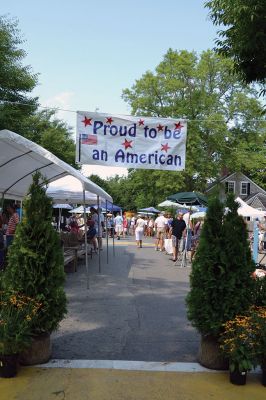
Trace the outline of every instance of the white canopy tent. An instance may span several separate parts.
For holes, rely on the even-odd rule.
[[[93,193],[99,203],[99,197],[113,203],[112,197],[96,184],[85,177],[78,171],[39,145],[9,130],[0,130],[0,194],[3,200],[5,197],[17,200],[22,200],[28,192],[29,187],[32,182],[32,175],[38,171],[45,177],[48,182],[52,182],[62,177],[70,175],[76,178],[80,183],[81,190],[83,197],[80,202],[85,205],[85,195],[86,191]],[[87,240],[85,240],[86,256],[87,284],[88,287],[88,267],[87,244]],[[70,202],[69,199],[57,198],[56,202]],[[100,255],[99,257],[99,269],[100,267]],[[85,235],[87,235],[87,231],[85,228]]]
[[[88,191],[109,201],[112,202],[112,197],[96,184],[85,177],[77,170],[55,156],[53,154],[37,144],[15,133],[8,130],[0,130],[0,193],[2,197],[6,197],[17,200],[22,200],[25,196],[32,181],[32,174],[39,170],[43,176],[45,176],[48,182],[54,181],[61,177],[68,175],[76,177],[80,181],[83,190]]]
[[[251,219],[258,218],[263,218],[266,214],[266,212],[254,208],[250,206],[246,203],[239,197],[237,197],[235,201],[239,203],[240,207],[238,209],[238,214],[244,217],[250,217]]]

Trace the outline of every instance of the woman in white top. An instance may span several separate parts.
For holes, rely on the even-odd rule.
[[[138,248],[142,248],[142,240],[144,232],[145,226],[145,220],[140,217],[138,217],[138,218],[135,225],[135,234],[137,245]]]

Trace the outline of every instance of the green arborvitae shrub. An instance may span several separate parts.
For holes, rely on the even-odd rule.
[[[35,299],[43,305],[33,328],[34,334],[49,333],[55,330],[66,313],[66,298],[63,286],[65,277],[63,259],[63,254],[58,235],[52,227],[52,201],[46,194],[45,188],[42,186],[45,182],[40,173],[36,173],[33,177],[33,182],[30,186],[28,196],[24,203],[22,222],[17,226],[16,233],[14,240],[8,251],[8,265],[4,275],[4,287],[21,292]]]
[[[197,253],[192,265],[192,272],[190,278],[190,282],[191,290],[187,297],[188,313],[188,318],[201,334],[206,335],[218,336],[223,329],[222,324],[247,310],[252,303],[252,291],[254,282],[251,278],[251,272],[256,268],[252,261],[248,243],[246,227],[242,217],[238,216],[237,211],[237,205],[230,196],[227,200],[228,213],[224,217],[223,204],[216,198],[210,200],[205,222],[203,228]]]

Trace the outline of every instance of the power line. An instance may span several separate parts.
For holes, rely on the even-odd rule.
[[[179,119],[190,122],[206,122],[204,121],[211,122],[220,122],[224,123],[226,122],[220,119],[218,120],[210,119],[204,118],[206,119],[191,119],[179,117],[175,119]],[[49,107],[38,105],[36,106],[39,108],[55,111],[60,111],[73,113],[77,113],[79,111],[77,110],[64,109],[57,107]],[[3,103],[13,105],[18,105],[34,107],[34,104],[18,102],[3,100],[0,99],[0,106],[2,102]],[[251,119],[249,120],[245,120],[245,122],[266,122],[266,119]],[[234,116],[241,116],[241,114],[237,114]],[[170,117],[174,120],[175,118]],[[161,117],[164,118],[166,117]]]

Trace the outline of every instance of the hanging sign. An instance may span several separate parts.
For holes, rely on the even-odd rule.
[[[179,171],[185,168],[187,125],[186,121],[179,119],[127,116],[87,112],[77,111],[76,162],[84,164],[94,164],[130,168],[153,169]]]

